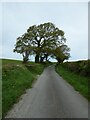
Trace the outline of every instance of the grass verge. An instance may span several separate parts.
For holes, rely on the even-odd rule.
[[[43,69],[44,69],[44,65],[36,63],[31,62],[25,65],[21,63],[23,62],[21,61],[15,60],[11,60],[3,59],[2,62],[2,117],[6,117],[5,116],[8,111],[12,106],[13,104],[17,102],[20,96],[24,93],[26,89],[31,88],[32,84],[32,83],[36,78],[37,75],[42,73]]]
[[[89,78],[85,77],[79,75],[74,73],[74,72],[69,71],[61,66],[62,65],[58,65],[56,68],[57,73],[61,76],[69,83],[73,86],[76,91],[78,91],[85,97],[90,101],[90,98],[88,92],[88,82]]]
[[[2,117],[2,61],[0,59],[0,120]]]

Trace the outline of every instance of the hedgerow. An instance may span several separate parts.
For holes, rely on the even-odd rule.
[[[83,76],[85,76],[90,77],[90,60],[81,60],[83,61],[70,62],[66,62],[62,64],[62,66],[71,71],[79,74]]]

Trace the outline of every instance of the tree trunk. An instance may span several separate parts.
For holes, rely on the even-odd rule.
[[[42,63],[44,61],[44,57],[40,57],[40,62]]]
[[[35,63],[39,63],[39,56],[38,53],[35,57]]]
[[[48,56],[46,54],[46,61],[48,61]]]
[[[25,55],[23,52],[23,63],[27,63],[28,62],[29,52],[30,51],[25,51]]]
[[[48,61],[48,54],[45,54],[46,61]]]

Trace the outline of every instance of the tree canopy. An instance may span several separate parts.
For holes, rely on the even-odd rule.
[[[23,61],[26,62],[29,60],[29,56],[31,55],[35,55],[35,62],[43,62],[45,59],[47,62],[48,58],[48,57],[52,57],[56,59],[59,63],[64,61],[64,60],[69,58],[70,56],[69,50],[70,52],[70,50],[66,44],[65,46],[66,38],[64,37],[64,33],[65,34],[63,30],[61,30],[54,25],[53,23],[50,22],[42,24],[36,26],[36,25],[31,26],[27,29],[26,33],[25,33],[21,36],[17,38],[14,50],[12,51],[22,54],[23,58]]]

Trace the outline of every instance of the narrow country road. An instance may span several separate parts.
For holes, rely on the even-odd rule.
[[[26,94],[23,95],[21,101],[20,99],[19,103],[15,104],[11,111],[9,111],[6,117],[7,118],[88,118],[88,101],[83,97],[76,91],[74,90],[72,86],[71,86],[56,73],[55,70],[54,66],[50,66],[46,68],[42,74],[38,79],[34,85],[32,89],[27,90]]]

